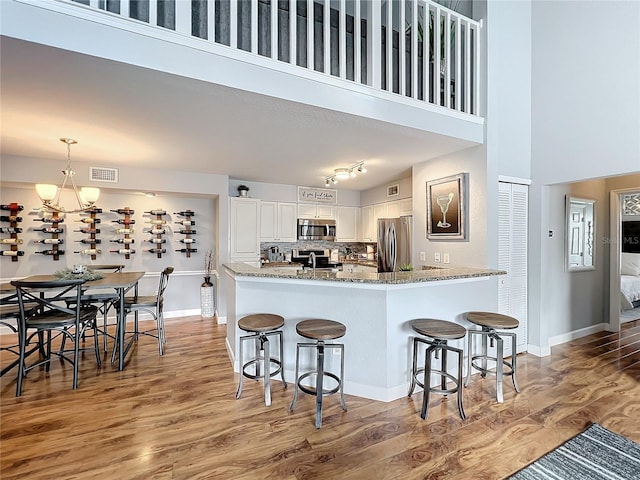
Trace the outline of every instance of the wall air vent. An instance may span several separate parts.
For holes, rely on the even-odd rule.
[[[90,173],[89,177],[91,181],[103,182],[114,183],[118,183],[118,169],[113,168],[99,167],[90,167]]]

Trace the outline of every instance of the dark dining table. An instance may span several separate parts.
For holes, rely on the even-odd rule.
[[[83,288],[86,291],[97,289],[114,289],[118,297],[118,305],[116,318],[117,324],[117,336],[116,343],[114,347],[118,349],[118,370],[123,370],[125,366],[125,353],[127,349],[125,347],[126,315],[124,307],[124,301],[126,293],[133,288],[137,296],[138,281],[145,275],[145,272],[128,272],[106,273],[101,272],[103,276],[102,278],[88,281],[83,284]],[[26,281],[47,281],[60,280],[54,275],[33,275],[22,279]],[[3,283],[0,287],[0,294],[6,294],[15,291],[15,287],[8,283]]]

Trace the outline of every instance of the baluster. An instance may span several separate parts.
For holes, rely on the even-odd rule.
[[[340,78],[345,79],[347,78],[346,69],[347,58],[346,39],[347,28],[346,19],[346,0],[340,0],[339,7],[339,26],[338,24],[339,32],[339,44],[338,48],[339,54],[339,74]],[[355,37],[354,39],[354,49],[355,47]],[[355,27],[354,29],[354,35],[355,33]]]
[[[462,77],[461,66],[461,36],[462,32],[461,23],[461,18],[457,16],[455,24],[455,53],[456,57],[455,72],[454,103],[452,107],[459,111],[460,111],[461,107],[461,91],[460,93]]]
[[[418,26],[418,12],[419,4],[417,0],[412,0],[412,7],[411,46],[411,70],[412,74],[411,83],[411,97],[418,99],[418,36],[419,31]]]
[[[158,26],[157,15],[157,0],[149,0],[149,24],[152,26]]]
[[[314,4],[313,0],[307,0],[307,68],[314,71],[314,8]]]
[[[278,33],[279,29],[278,14],[278,0],[271,0],[270,10],[271,16],[271,58],[277,60],[278,60]]]
[[[443,105],[448,108],[451,106],[450,96],[451,92],[451,41],[450,43],[451,35],[451,28],[450,13],[446,10],[444,13],[444,73],[443,77],[444,87],[444,100]]]
[[[297,65],[297,0],[289,0],[289,30],[290,34],[289,39],[289,62],[293,65]]]
[[[465,54],[465,68],[464,99],[464,110],[467,114],[471,112],[470,100],[471,98],[471,78],[470,74],[471,70],[471,54],[470,56],[471,48],[471,26],[467,21],[465,31],[465,46],[464,50]]]
[[[367,70],[368,68],[367,80],[369,85],[376,89],[381,89],[381,50],[380,48],[382,36],[382,4],[380,0],[372,0],[365,3],[367,10]]]
[[[330,0],[324,0],[323,5],[323,39],[324,53],[323,57],[324,62],[323,71],[327,74],[331,75],[331,36],[330,13]]]
[[[473,109],[468,113],[478,114],[479,110],[479,92],[480,94],[479,85],[480,59],[479,40],[479,26],[475,26],[472,30],[474,34],[474,66],[473,77],[470,77],[470,79],[473,83],[474,92],[473,105]]]
[[[441,49],[441,11],[439,7],[435,8],[434,25],[434,76],[433,80],[434,84],[434,102],[437,106],[441,104],[440,100],[441,96],[442,86],[440,79],[441,59],[442,54]]]
[[[191,13],[191,2],[175,1],[175,27],[176,31],[185,35],[192,36]]]
[[[120,3],[120,15],[125,18],[129,18],[130,16],[130,4],[129,0],[121,0]]]
[[[353,43],[354,55],[354,81],[358,84],[362,82],[361,71],[362,66],[361,63],[361,9],[360,0],[355,0],[354,5],[354,27],[353,31],[354,39]],[[346,31],[346,24],[345,26],[345,33]]]
[[[406,92],[406,23],[405,0],[400,0],[399,9],[399,38],[398,61],[399,73],[398,77],[399,87],[398,93],[404,96]]]
[[[209,0],[207,3],[207,38],[210,42],[215,43],[215,0]]]
[[[392,4],[392,0],[387,0],[387,9],[386,46],[386,73],[385,71],[386,79],[386,87],[387,91],[392,92],[393,90],[393,75],[392,77],[393,65],[392,49],[393,43],[393,27]]]
[[[258,55],[259,49],[259,16],[258,14],[259,4],[258,0],[251,0],[251,20],[250,25],[251,47],[251,52]]]
[[[230,20],[229,24],[230,40],[230,47],[236,50],[237,46],[237,38],[238,34],[237,30],[238,10],[238,2],[231,0],[229,3],[229,16]],[[253,29],[256,28],[256,36],[257,34],[257,25],[253,24],[253,20],[252,18],[251,33],[253,36]],[[253,13],[256,2],[252,2],[251,8]]]

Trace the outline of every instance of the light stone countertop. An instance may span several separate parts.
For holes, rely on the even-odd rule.
[[[356,283],[381,284],[408,284],[483,277],[505,275],[506,271],[498,270],[463,267],[442,268],[438,267],[427,267],[427,269],[408,272],[378,273],[359,273],[319,271],[299,271],[291,269],[265,268],[260,269],[243,263],[230,263],[223,266],[237,277],[257,277],[279,279],[319,280],[324,281]]]

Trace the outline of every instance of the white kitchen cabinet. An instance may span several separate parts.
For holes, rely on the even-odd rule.
[[[260,200],[248,198],[233,197],[229,199],[229,222],[230,226],[229,231],[229,258],[231,262],[241,262],[260,265]]]
[[[376,242],[376,234],[374,226],[376,222],[374,222],[374,214],[372,205],[369,205],[361,208],[361,229],[362,233],[361,237],[361,241],[366,242]]]
[[[393,202],[388,202],[384,204],[385,206],[385,213],[383,217],[378,217],[381,218],[398,218],[400,215],[400,206],[399,202],[395,201]]]
[[[413,209],[412,198],[407,198],[409,199],[403,199],[398,201],[399,207],[399,216],[411,216],[413,212]]]
[[[265,242],[295,242],[297,238],[297,204],[293,203],[262,201],[260,209],[260,241]]]
[[[304,204],[297,204],[297,212],[298,218],[315,219],[335,219],[335,207],[328,205]]]
[[[336,209],[336,234],[337,236],[336,241],[341,242],[354,242],[358,241],[358,228],[360,212],[359,211],[360,209],[356,207],[342,206],[338,206]]]

